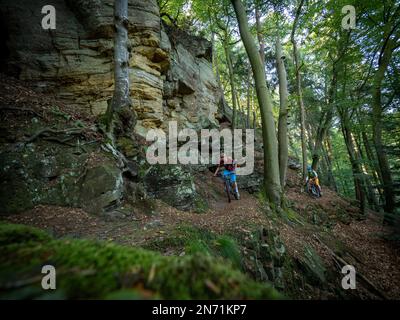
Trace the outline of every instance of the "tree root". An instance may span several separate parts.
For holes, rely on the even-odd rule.
[[[32,109],[23,107],[19,108],[20,107],[3,106],[1,108],[0,106],[0,111],[3,110],[17,111],[24,112],[32,113],[33,114],[40,118],[44,118],[43,115],[40,114],[36,111]]]
[[[361,280],[368,288],[371,292],[383,299],[388,301],[388,299],[384,293],[379,289],[368,279],[361,273],[357,269],[357,278]],[[344,259],[340,257],[330,248],[315,235],[313,235],[313,238],[318,242],[329,252],[332,257],[332,258],[340,270],[343,266],[348,265],[350,265]]]
[[[38,131],[30,137],[24,141],[25,144],[30,143],[34,141],[43,135],[48,134],[59,135],[57,134],[72,135],[79,135],[83,133],[85,129],[73,127],[74,128],[69,128],[61,130],[56,130],[49,128],[44,128]],[[55,138],[59,143],[64,142],[70,140],[70,139],[63,141],[57,138]]]

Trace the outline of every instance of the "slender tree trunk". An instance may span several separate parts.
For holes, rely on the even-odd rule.
[[[355,147],[353,134],[352,134],[348,120],[346,114],[341,120],[342,130],[348,152],[349,158],[351,165],[353,173],[354,182],[356,199],[359,201],[361,214],[366,214],[366,195],[364,189],[365,185],[363,179],[363,174],[359,164],[360,163],[359,159],[359,155]]]
[[[236,95],[237,99],[238,110],[237,117],[237,124],[242,126],[242,128],[245,128],[244,108],[241,103],[239,96],[239,94]]]
[[[363,150],[362,148],[361,139],[358,134],[355,140],[359,155],[360,159],[360,163],[359,164],[364,174],[364,179],[366,194],[369,206],[372,208],[376,209],[378,203],[374,193],[371,181],[371,176],[367,174],[367,170],[368,166],[366,164],[366,159],[365,159]]]
[[[261,17],[260,6],[259,0],[255,0],[255,8],[256,26],[257,36],[259,44],[259,53],[261,60],[264,72],[265,72],[265,53],[264,55],[265,48],[265,44],[263,36],[261,21]]]
[[[326,94],[327,97],[326,100],[327,105],[324,112],[322,114],[319,125],[317,131],[315,142],[313,149],[312,160],[312,166],[314,170],[318,170],[318,163],[321,155],[323,144],[326,134],[329,129],[331,125],[333,116],[334,104],[336,98],[337,84],[337,79],[341,64],[341,60],[345,55],[350,37],[350,32],[348,32],[344,35],[340,34],[338,42],[338,51],[336,59],[332,62],[332,73],[331,82],[327,93]]]
[[[359,202],[360,206],[360,210],[363,215],[366,213],[366,196],[364,175],[362,170],[360,166],[361,162],[360,155],[356,147],[354,136],[352,132],[352,126],[351,119],[349,115],[349,110],[342,106],[336,105],[337,110],[340,118],[341,127],[349,158],[352,170],[355,190],[355,194],[356,198]],[[347,93],[346,89],[347,81],[346,72],[347,70],[345,65],[343,72],[343,83],[342,94],[345,98]]]
[[[252,106],[253,122],[253,126],[252,126],[254,130],[256,129],[257,125],[257,111],[255,95],[255,91],[252,87]]]
[[[372,107],[373,139],[383,183],[383,186],[385,202],[384,210],[388,213],[393,213],[395,208],[395,199],[393,189],[393,183],[391,171],[388,160],[387,153],[383,145],[382,138],[382,124],[383,112],[381,100],[381,88],[383,79],[392,56],[393,51],[396,45],[396,41],[389,36],[387,32],[385,32],[385,37],[387,41],[384,41],[379,61],[379,65],[373,79],[372,90]],[[385,215],[385,223],[392,223],[390,215]]]
[[[321,118],[320,124],[317,130],[316,138],[313,150],[312,159],[312,168],[317,171],[322,149],[322,144],[327,132],[329,129],[332,121],[333,113],[333,103],[335,95],[336,90],[337,76],[337,69],[334,63],[333,69],[332,78],[330,86],[328,93],[328,100],[327,98],[328,103],[327,110]]]
[[[337,187],[336,180],[333,174],[333,169],[332,160],[333,154],[332,147],[330,139],[330,137],[326,137],[325,140],[325,148],[323,145],[323,150],[325,154],[327,164],[328,174],[329,185],[337,192],[338,191]]]
[[[280,180],[281,186],[283,190],[286,183],[286,179],[288,156],[288,142],[287,125],[288,109],[287,111],[288,104],[288,100],[287,77],[284,62],[284,57],[280,40],[279,32],[277,32],[276,45],[276,66],[278,75],[279,83],[279,88],[280,106],[278,128],[278,140],[279,158]]]
[[[375,188],[378,192],[381,202],[383,198],[383,194],[381,186],[383,185],[382,177],[381,179],[379,168],[377,166],[377,162],[371,148],[368,137],[364,129],[361,134],[362,134],[362,138],[368,161],[371,174],[372,174],[373,179],[376,186]]]
[[[305,109],[302,94],[301,80],[299,56],[297,45],[295,38],[295,32],[303,3],[304,3],[304,0],[301,0],[296,12],[295,21],[294,20],[291,36],[291,40],[293,47],[293,52],[295,68],[296,80],[297,101],[300,111],[300,116],[301,138],[302,160],[302,169],[303,179],[305,182],[307,175],[307,157],[306,134],[306,130]]]
[[[227,114],[226,113],[226,102],[220,76],[219,69],[218,57],[216,53],[215,52],[215,34],[216,33],[212,32],[211,40],[212,44],[212,62],[214,66],[217,82],[221,95],[222,111],[223,115]]]
[[[128,16],[128,0],[116,0],[114,7],[114,24],[115,28],[114,41],[114,93],[107,111],[108,125],[107,123],[108,130],[113,132],[114,137],[127,136],[131,135],[136,122],[136,118],[132,108],[132,103],[130,97],[129,61],[129,41],[127,28],[129,23]]]
[[[232,105],[232,129],[236,128],[237,108],[236,88],[235,86],[234,75],[231,57],[229,45],[228,41],[228,37],[229,36],[225,35],[224,45],[224,49],[227,63],[228,67],[229,79],[230,80]]]
[[[253,74],[255,79],[256,90],[261,114],[263,138],[264,158],[264,185],[267,197],[272,205],[279,206],[281,201],[281,188],[279,174],[278,145],[277,141],[275,124],[272,111],[272,99],[266,84],[265,74],[257,47],[249,29],[245,8],[240,0],[231,0],[238,21],[240,34],[252,67]]]
[[[116,0],[114,7],[115,31],[114,42],[114,72],[115,84],[112,102],[113,110],[117,111],[132,105],[130,98],[129,71],[129,53],[128,49],[129,43],[127,26],[128,24],[128,0]]]
[[[248,71],[247,86],[247,106],[246,123],[246,128],[250,128],[250,115],[251,97],[251,71],[250,67]]]

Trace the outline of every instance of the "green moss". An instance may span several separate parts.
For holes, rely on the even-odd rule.
[[[25,243],[30,241],[41,242],[49,241],[51,238],[48,234],[43,231],[36,229],[23,225],[8,224],[6,223],[0,222],[0,247],[9,244],[14,244]]]
[[[230,237],[226,236],[221,236],[216,240],[217,250],[220,255],[226,259],[232,262],[233,265],[237,268],[241,269],[242,267],[242,259],[240,250],[238,245],[234,239]]]
[[[203,254],[225,259],[228,262],[235,268],[240,269],[242,268],[242,258],[239,245],[233,237],[226,235],[219,236],[207,230],[184,225],[177,228],[168,234],[169,235],[161,240],[156,240],[147,244],[147,248],[163,252],[172,249],[177,249],[176,251],[184,250],[187,254],[191,254],[199,252]]]
[[[299,259],[301,269],[302,269],[307,280],[312,284],[319,285],[323,285],[326,281],[326,270],[322,260],[313,248],[309,245],[305,245],[304,250],[303,256]]]
[[[280,298],[279,294],[268,285],[256,283],[240,272],[225,264],[222,260],[199,253],[182,257],[167,257],[144,249],[118,246],[114,244],[84,240],[53,240],[44,233],[32,228],[16,225],[0,224],[0,279],[1,287],[9,289],[0,291],[0,298],[26,298],[67,298],[71,299],[106,298],[145,298],[192,299],[209,299]],[[45,263],[55,266],[57,273],[57,290],[51,293],[40,290],[41,268]]]
[[[289,208],[280,211],[282,217],[288,221],[294,223],[301,224],[299,225],[304,225],[305,223],[305,222],[302,216],[300,215],[295,211]]]
[[[197,239],[193,241],[186,245],[185,250],[186,253],[189,254],[201,253],[205,255],[211,255],[211,250],[209,246],[206,241],[199,239]]]
[[[131,139],[126,137],[122,137],[117,140],[117,145],[118,149],[122,151],[122,152],[126,157],[131,158],[137,155],[138,151],[135,147],[134,141]]]

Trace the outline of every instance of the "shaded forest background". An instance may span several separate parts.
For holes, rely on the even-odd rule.
[[[244,1],[250,29],[254,38],[258,40],[259,53],[264,66],[268,86],[272,94],[274,116],[277,123],[279,116],[279,84],[276,61],[276,44],[282,44],[282,53],[287,71],[288,109],[288,137],[290,154],[312,165],[319,172],[322,183],[337,191],[343,196],[357,199],[363,212],[367,207],[393,214],[398,213],[400,184],[399,106],[400,98],[399,67],[400,7],[397,1],[263,1]],[[254,127],[261,131],[261,117],[250,63],[240,37],[237,19],[230,1],[211,1],[159,0],[161,17],[166,23],[206,38],[212,42],[214,50],[213,59],[215,72],[224,94],[224,102],[233,109],[233,123],[235,127]],[[354,5],[356,9],[356,28],[347,30],[342,27],[347,11],[342,12],[342,8],[347,5]],[[300,108],[297,78],[300,73],[300,87],[302,99]],[[302,133],[302,107],[304,111],[304,133]],[[298,60],[294,59],[294,43],[297,50]]]

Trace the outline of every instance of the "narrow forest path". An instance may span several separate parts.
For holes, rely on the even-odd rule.
[[[381,218],[376,213],[370,212],[366,220],[357,220],[357,208],[331,190],[325,189],[323,199],[314,199],[300,192],[301,187],[297,172],[290,169],[287,196],[294,213],[287,219],[273,219],[262,207],[256,196],[241,190],[241,199],[228,203],[220,179],[214,178],[211,172],[203,172],[201,178],[197,180],[196,184],[211,205],[207,213],[184,212],[169,206],[158,200],[152,200],[152,208],[145,213],[137,210],[126,216],[96,216],[79,209],[49,206],[38,206],[33,209],[20,214],[3,217],[7,221],[35,226],[48,231],[58,237],[86,238],[109,241],[131,246],[145,246],[156,241],[162,241],[173,234],[179,234],[179,228],[187,226],[198,228],[220,235],[229,234],[249,234],[256,228],[276,228],[289,254],[294,258],[300,256],[305,245],[312,247],[324,261],[325,265],[333,269],[337,268],[327,247],[334,249],[340,243],[342,258],[351,263],[382,292],[388,297],[400,299],[400,269],[400,249],[392,242],[387,241],[383,238],[390,231],[382,227]],[[167,248],[162,249],[164,254],[184,254],[184,248]],[[369,290],[361,290],[360,297],[371,297]],[[324,296],[309,296],[309,298],[324,298]],[[323,238],[323,244],[315,240]]]

